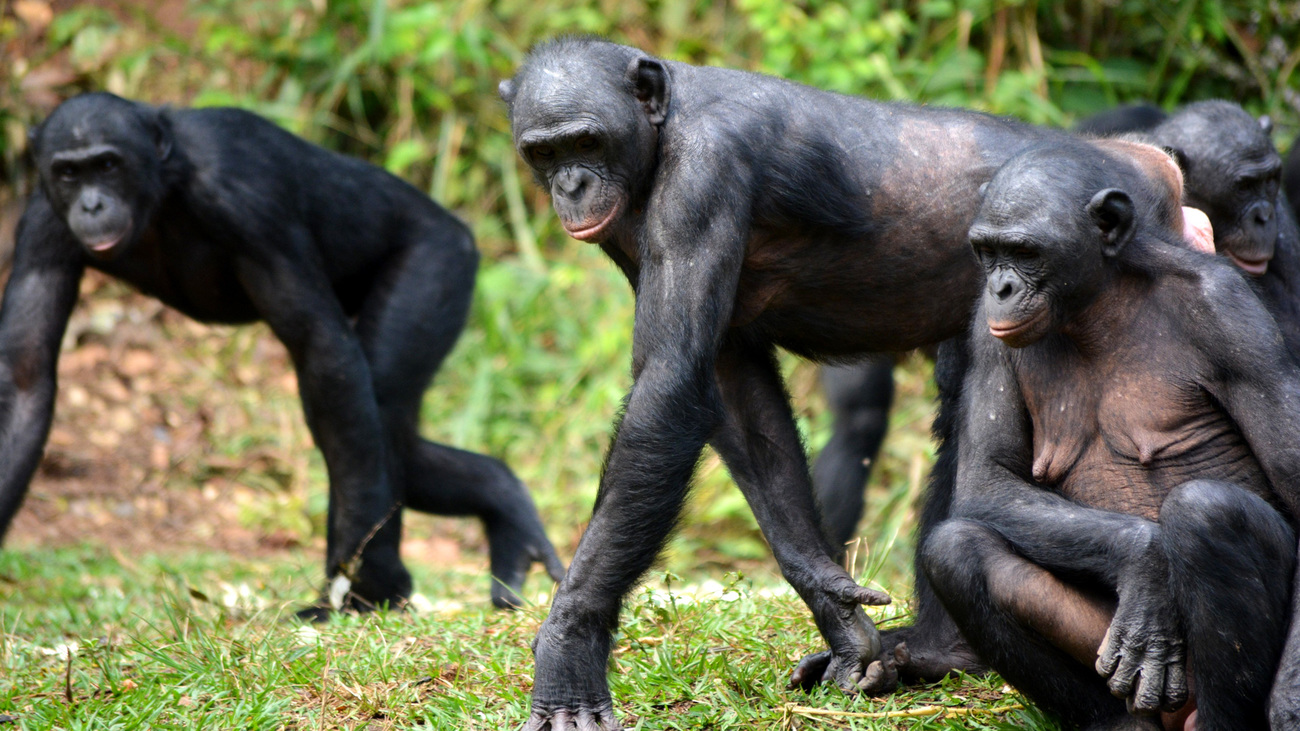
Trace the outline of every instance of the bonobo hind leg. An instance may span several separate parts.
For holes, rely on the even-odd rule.
[[[906,683],[935,682],[953,672],[984,673],[988,668],[976,655],[936,596],[919,564],[920,556],[933,528],[949,517],[955,487],[958,446],[957,424],[963,379],[969,365],[969,355],[964,339],[956,338],[945,342],[939,347],[935,361],[934,377],[939,391],[938,412],[932,428],[938,454],[922,502],[917,538],[917,562],[914,574],[913,624],[882,631],[882,651],[871,672],[875,678],[868,691],[876,693],[893,691],[900,679]],[[821,680],[832,654],[828,651],[804,657],[792,675],[790,683],[807,689]]]
[[[953,519],[935,528],[918,559],[934,590],[976,651],[1012,685],[1047,711],[1081,727],[1110,728],[1128,716],[1124,701],[1112,696],[1092,664],[1113,610],[1104,599],[1073,590],[1021,557],[994,531],[975,521]]]
[[[419,409],[426,388],[462,330],[469,309],[478,257],[467,231],[449,219],[396,252],[377,276],[357,318],[356,328],[369,363],[376,396],[389,438],[391,467],[404,507],[444,515],[474,515],[485,521],[491,562],[493,604],[503,608],[520,604],[518,592],[533,561],[541,561],[555,581],[563,576],[563,568],[546,536],[533,503],[524,485],[499,460],[423,440],[418,434]]]
[[[1188,661],[1195,676],[1198,730],[1266,728],[1266,704],[1287,632],[1296,544],[1295,534],[1279,512],[1255,494],[1223,482],[1193,481],[1176,488],[1164,501],[1159,519],[1162,546],[1169,558],[1171,592],[1182,613],[1187,633]]]
[[[860,605],[888,603],[888,595],[859,586],[835,560],[819,528],[807,465],[786,394],[770,347],[744,344],[734,335],[724,346],[717,365],[717,377],[725,408],[724,423],[712,441],[744,494],[785,576],[809,607],[832,652],[820,679],[832,680],[844,690],[854,692],[870,685],[874,677],[867,671],[881,650],[879,633]]]
[[[834,419],[832,436],[815,461],[813,476],[822,522],[827,538],[838,556],[843,553],[845,544],[851,540],[863,513],[863,493],[887,430],[889,413],[894,397],[894,357],[885,355],[854,364],[822,367],[821,374],[823,386]]]
[[[1293,579],[1292,587],[1293,591],[1292,604],[1290,612],[1291,622],[1278,671],[1275,677],[1268,708],[1271,729],[1278,731],[1283,729],[1300,728],[1300,622],[1295,618],[1300,617],[1300,593],[1294,590],[1296,586],[1300,586],[1300,566],[1297,570],[1298,579]],[[1295,159],[1300,162],[1300,145],[1297,145]],[[1300,165],[1296,171],[1300,174]]]

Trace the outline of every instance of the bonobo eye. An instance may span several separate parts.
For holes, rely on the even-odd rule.
[[[555,158],[555,149],[549,145],[542,144],[533,146],[529,150],[529,156],[534,160],[540,162],[548,162]]]
[[[1032,261],[1037,258],[1037,254],[1034,250],[1022,247],[1018,247],[1010,250],[1010,255],[1015,261],[1023,263]]]
[[[76,177],[76,170],[73,165],[65,163],[53,165],[51,170],[54,175],[61,180],[67,182],[75,181]]]
[[[577,140],[575,144],[575,149],[579,152],[584,153],[594,151],[599,145],[599,141],[595,136],[589,135],[584,135]]]
[[[118,159],[111,157],[102,157],[97,160],[97,167],[102,172],[110,172],[118,168]]]

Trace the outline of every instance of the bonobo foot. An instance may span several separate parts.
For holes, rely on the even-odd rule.
[[[835,566],[822,589],[804,597],[813,614],[817,626],[830,647],[828,651],[806,659],[798,666],[791,681],[791,686],[809,687],[817,682],[832,681],[845,692],[855,693],[860,690],[870,663],[881,653],[881,635],[862,609],[862,605],[881,605],[891,603],[888,594],[857,585],[839,566]]]
[[[412,581],[409,573],[399,559],[396,548],[371,544],[363,554],[361,559],[350,564],[352,571],[351,580],[337,568],[330,572],[330,578],[316,603],[295,613],[299,619],[316,623],[328,621],[336,610],[364,613],[383,608],[400,609],[404,607],[412,591]]]
[[[894,692],[900,681],[906,684],[936,682],[951,673],[959,671],[971,674],[982,674],[989,669],[978,660],[972,649],[958,636],[948,637],[941,643],[919,635],[913,625],[881,632],[881,651],[863,670],[856,684],[856,690],[873,696]],[[789,686],[809,690],[818,683],[828,680],[833,654],[828,650],[805,657],[794,670]]]
[[[545,533],[535,511],[530,518],[490,521],[486,527],[487,538],[489,543],[492,603],[498,608],[511,609],[522,606],[523,601],[519,592],[534,561],[542,563],[549,576],[557,583],[563,579],[566,570]]]

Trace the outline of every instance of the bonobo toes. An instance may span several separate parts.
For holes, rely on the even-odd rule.
[[[836,566],[835,571],[842,575],[833,577],[826,588],[808,602],[817,624],[831,649],[805,658],[799,663],[791,677],[790,686],[807,689],[820,682],[832,681],[845,692],[855,693],[868,688],[875,689],[887,683],[891,670],[878,660],[882,645],[880,634],[860,605],[881,605],[890,603],[888,594],[859,586]]]
[[[489,544],[491,580],[491,600],[496,607],[504,609],[518,608],[524,604],[520,591],[533,563],[540,562],[553,580],[558,583],[564,578],[565,568],[545,534],[539,521],[535,520],[522,522],[504,521],[494,522],[486,527]]]
[[[897,688],[902,670],[908,666],[911,657],[904,642],[883,651],[863,668],[848,669],[847,678],[851,685],[836,683],[847,692],[859,692],[871,695],[878,695],[891,692]],[[819,683],[833,680],[846,669],[836,664],[833,652],[827,650],[803,658],[793,672],[788,687],[810,690]]]

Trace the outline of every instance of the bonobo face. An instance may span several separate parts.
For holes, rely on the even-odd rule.
[[[1228,256],[1244,271],[1255,276],[1264,274],[1273,255],[1278,232],[1275,208],[1281,179],[1282,162],[1269,137],[1271,124],[1266,117],[1257,121],[1235,104],[1224,102],[1205,102],[1188,106],[1156,130],[1159,142],[1176,150],[1185,171],[1188,204],[1206,212],[1213,226],[1217,251]]]
[[[659,61],[640,55],[629,56],[630,49],[587,41],[581,44],[561,42],[537,49],[514,79],[501,82],[500,93],[509,106],[515,145],[522,159],[531,167],[539,183],[549,188],[554,208],[565,230],[577,240],[602,242],[614,234],[630,209],[640,206],[652,180],[656,157],[658,129],[667,113],[667,70]]]
[[[982,302],[990,333],[1014,349],[1029,346],[1065,325],[1100,289],[1104,274],[1104,258],[1116,256],[1132,230],[1132,204],[1126,193],[1112,189],[1099,191],[1090,199],[1069,173],[1070,160],[1028,153],[1007,163],[988,186],[979,212],[969,232],[969,240],[987,276]]]
[[[166,153],[159,145],[159,132],[149,128],[148,120],[141,117],[141,107],[104,93],[76,97],[58,108],[35,135],[35,149],[42,187],[53,206],[88,253],[101,261],[116,258],[135,241],[147,220],[160,188],[160,156]]]

